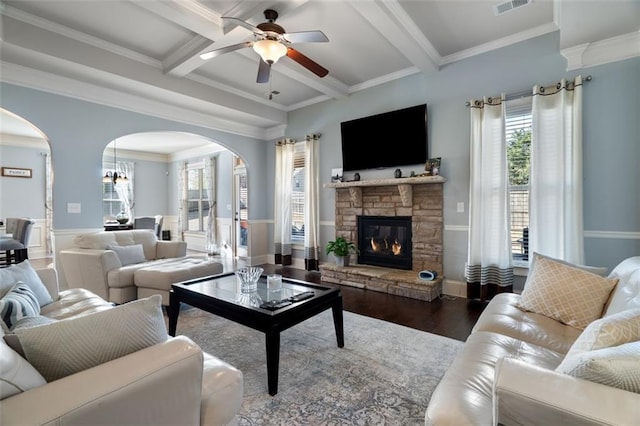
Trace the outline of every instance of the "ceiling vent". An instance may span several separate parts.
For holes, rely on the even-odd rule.
[[[530,4],[533,0],[511,0],[494,5],[494,11],[495,15],[500,15],[507,12],[526,5]]]

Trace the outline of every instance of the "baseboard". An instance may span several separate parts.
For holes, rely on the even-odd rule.
[[[466,282],[463,282],[452,280],[445,278],[443,284],[443,294],[450,296],[466,298],[467,294],[467,289]]]

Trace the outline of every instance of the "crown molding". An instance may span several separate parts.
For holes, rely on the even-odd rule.
[[[168,157],[171,162],[192,159],[201,156],[207,156],[215,154],[227,150],[221,146],[215,147],[211,144],[208,144],[203,146],[181,151],[170,155]]]
[[[42,138],[38,138],[26,136],[16,135],[4,133],[0,133],[0,146],[14,146],[22,148],[44,149],[50,151],[49,145],[46,139]]]
[[[158,69],[162,69],[162,62],[155,59],[107,41],[50,21],[22,11],[11,6],[3,4],[2,14],[22,22],[65,37],[96,47],[101,49],[154,67]]]
[[[567,71],[579,69],[614,62],[640,56],[640,32],[635,32],[595,42],[582,44],[567,48],[561,50],[561,54],[567,59]]]
[[[147,152],[128,150],[119,148],[117,150],[117,157],[121,159],[138,160],[144,161],[159,162],[167,162],[170,160],[170,156],[168,154],[164,154]],[[106,147],[103,152],[103,162],[112,162],[114,155],[114,149],[111,147]]]
[[[421,72],[417,67],[413,66],[396,72],[392,73],[373,79],[364,82],[356,85],[350,86],[349,91],[350,94],[390,82]]]
[[[448,55],[442,58],[441,66],[443,65],[455,62],[505,47],[558,30],[558,26],[554,23],[549,23],[540,26],[487,43],[483,44],[467,49]]]
[[[19,65],[0,61],[0,73],[3,82],[12,84],[89,102],[153,116],[169,120],[253,138],[264,139],[265,130],[261,128],[218,118],[213,115],[175,105],[153,100],[133,94],[88,83]]]
[[[272,140],[280,138],[285,136],[285,132],[287,127],[288,126],[284,124],[282,125],[275,126],[267,130],[265,135],[265,139],[270,140]]]

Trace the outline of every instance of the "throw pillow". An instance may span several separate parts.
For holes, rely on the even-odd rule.
[[[126,246],[112,245],[108,245],[107,248],[108,250],[112,250],[116,253],[123,267],[127,265],[144,262],[146,259],[144,253],[142,244],[138,244],[134,245]]]
[[[154,295],[148,298],[132,301],[104,311],[84,316],[67,319],[36,327],[15,329],[27,359],[40,373],[49,382],[104,363],[164,341],[168,338],[165,322],[161,307],[161,295]]]
[[[29,261],[27,260],[20,263],[11,265],[5,268],[0,268],[0,297],[7,293],[16,282],[21,281],[29,286],[36,296],[41,307],[47,305],[53,301],[51,296],[35,270]]]
[[[3,336],[4,340],[12,349],[23,357],[26,358],[24,351],[16,334],[14,331],[20,328],[28,328],[51,323],[57,321],[57,320],[40,315],[35,316],[28,316],[21,319],[14,323],[9,332]]]
[[[47,383],[40,373],[21,356],[10,348],[5,342],[0,339],[0,400]]]
[[[538,257],[529,272],[520,301],[516,304],[519,308],[546,316],[576,328],[583,329],[593,321],[601,317],[606,303],[612,291],[618,282],[617,278],[608,279],[584,270],[562,263],[550,258]]]
[[[626,390],[631,392],[640,393],[640,340],[616,346],[581,353],[562,365],[562,369],[558,367],[555,371],[583,379]]]
[[[533,252],[531,263],[531,268],[533,268],[537,260],[541,258],[548,259],[570,266],[604,277],[607,275],[607,267],[597,267],[585,265],[576,264],[568,262],[567,261],[540,254],[541,253]]]
[[[0,317],[9,329],[18,321],[23,318],[29,316],[37,316],[40,312],[40,306],[35,295],[29,287],[22,282],[17,282],[0,300]]]
[[[572,345],[561,364],[557,367],[558,371],[565,372],[565,365],[571,362],[572,358],[586,352],[604,348],[616,346],[627,343],[640,340],[640,308],[625,311],[596,320],[588,325]]]

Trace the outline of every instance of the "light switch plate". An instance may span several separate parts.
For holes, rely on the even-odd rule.
[[[70,213],[81,213],[81,203],[67,203],[67,212]]]
[[[465,207],[464,202],[458,202],[457,205],[457,212],[459,213],[463,213],[465,209]]]

